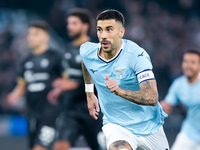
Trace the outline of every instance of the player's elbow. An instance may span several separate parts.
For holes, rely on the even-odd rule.
[[[149,93],[149,95],[146,100],[148,105],[152,106],[156,106],[158,101],[158,93],[156,92],[153,92]]]

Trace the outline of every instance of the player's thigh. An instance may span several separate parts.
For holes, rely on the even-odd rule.
[[[177,135],[177,136],[175,141],[172,147],[172,150],[200,150],[200,144],[190,139],[185,133],[181,132]]]
[[[162,126],[161,126],[157,132],[151,135],[146,136],[142,136],[138,137],[138,150],[169,150],[169,147],[167,139]]]
[[[55,141],[64,141],[69,142],[73,145],[75,141],[78,137],[80,134],[80,126],[76,118],[72,117],[62,114],[63,115],[60,115],[56,121],[56,132]]]
[[[137,139],[137,137],[129,131],[126,129],[120,126],[115,124],[110,123],[105,125],[104,125],[102,129],[106,138],[107,148],[107,149],[112,148],[117,146],[119,147],[123,146],[124,143],[126,147],[127,146],[127,150],[129,150],[128,148],[130,147],[134,150],[136,150],[138,144]],[[118,150],[117,148],[116,150]]]

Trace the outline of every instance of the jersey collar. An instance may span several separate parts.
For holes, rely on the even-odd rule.
[[[121,52],[124,48],[124,41],[122,38],[122,44],[119,51],[118,52],[114,57],[108,60],[106,60],[99,55],[100,50],[101,46],[99,42],[99,45],[97,53],[98,58],[103,61],[107,63],[109,63],[113,61],[119,56]]]

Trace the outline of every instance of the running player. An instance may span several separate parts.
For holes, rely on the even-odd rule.
[[[69,37],[73,40],[67,45],[66,50],[64,55],[66,60],[68,63],[68,67],[66,71],[69,75],[69,79],[57,79],[53,84],[55,88],[49,95],[51,101],[54,103],[58,96],[57,89],[60,89],[61,92],[65,91],[63,100],[59,103],[63,106],[63,110],[57,121],[57,132],[54,146],[54,150],[68,150],[72,146],[73,146],[76,141],[80,135],[84,135],[87,142],[89,146],[92,150],[98,150],[100,147],[97,140],[97,136],[101,134],[101,128],[102,124],[100,119],[96,121],[90,117],[87,107],[87,102],[84,87],[84,81],[82,72],[81,67],[81,58],[79,52],[80,45],[90,40],[89,34],[89,30],[91,29],[92,16],[88,10],[82,9],[74,9],[69,11],[67,17],[67,29]]]
[[[119,11],[110,9],[102,12],[97,16],[97,33],[100,43],[94,43],[88,42],[82,45],[80,49],[80,53],[83,61],[82,70],[83,68],[84,79],[86,84],[85,87],[90,115],[97,120],[100,107],[99,109],[99,104],[104,115],[103,118],[103,131],[106,137],[107,147],[110,150],[135,150],[139,148],[145,150],[167,150],[169,149],[167,140],[162,126],[164,122],[164,118],[167,116],[163,111],[158,101],[158,94],[155,79],[152,70],[152,65],[149,56],[146,51],[133,42],[122,38],[125,32],[124,25],[124,17]],[[93,81],[97,89],[99,101],[93,92]]]
[[[173,107],[174,106],[180,102],[187,108],[187,116],[182,125],[180,133],[178,134],[176,139],[172,147],[172,150],[200,150],[200,74],[199,76],[200,70],[200,52],[195,50],[190,50],[184,53],[182,65],[183,75],[174,80],[174,81],[169,89],[168,93],[165,98],[165,100],[161,102],[164,111],[168,114],[172,111]]]
[[[53,105],[49,103],[47,99],[47,95],[51,88],[52,83],[56,78],[60,78],[64,72],[64,67],[62,67],[62,59],[61,55],[57,52],[48,48],[49,35],[48,31],[48,27],[46,23],[42,21],[36,21],[29,26],[27,39],[30,49],[31,47],[32,52],[21,64],[18,76],[17,85],[13,91],[12,91],[8,97],[8,101],[10,105],[15,105],[18,101],[21,96],[26,95],[28,115],[27,116],[29,123],[29,145],[31,149],[36,150],[47,150],[50,145],[54,139],[55,134],[55,130],[54,128],[55,124],[55,120],[59,112],[58,106]]]

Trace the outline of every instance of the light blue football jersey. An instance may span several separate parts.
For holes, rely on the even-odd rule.
[[[84,63],[94,82],[98,93],[98,98],[102,113],[104,114],[103,119],[103,124],[112,123],[120,125],[127,129],[137,136],[149,135],[158,131],[159,127],[164,123],[164,119],[167,115],[163,111],[159,103],[155,106],[144,106],[136,104],[125,99],[110,92],[105,83],[106,80],[105,75],[108,74],[109,78],[113,79],[116,81],[120,88],[128,90],[136,91],[140,90],[139,83],[136,75],[146,70],[152,70],[152,65],[149,56],[146,51],[133,42],[128,40],[122,39],[122,46],[119,52],[113,58],[108,61],[105,60],[99,56],[100,43],[94,43],[88,42],[82,45],[80,49],[80,54]]]
[[[190,84],[187,79],[187,77],[183,75],[174,80],[174,81],[169,89],[168,93],[165,98],[165,101],[171,105],[174,106],[179,102],[181,102],[187,109],[187,116],[185,120],[183,121],[181,129],[188,137],[195,141],[200,142],[200,79],[195,83],[194,84]]]

